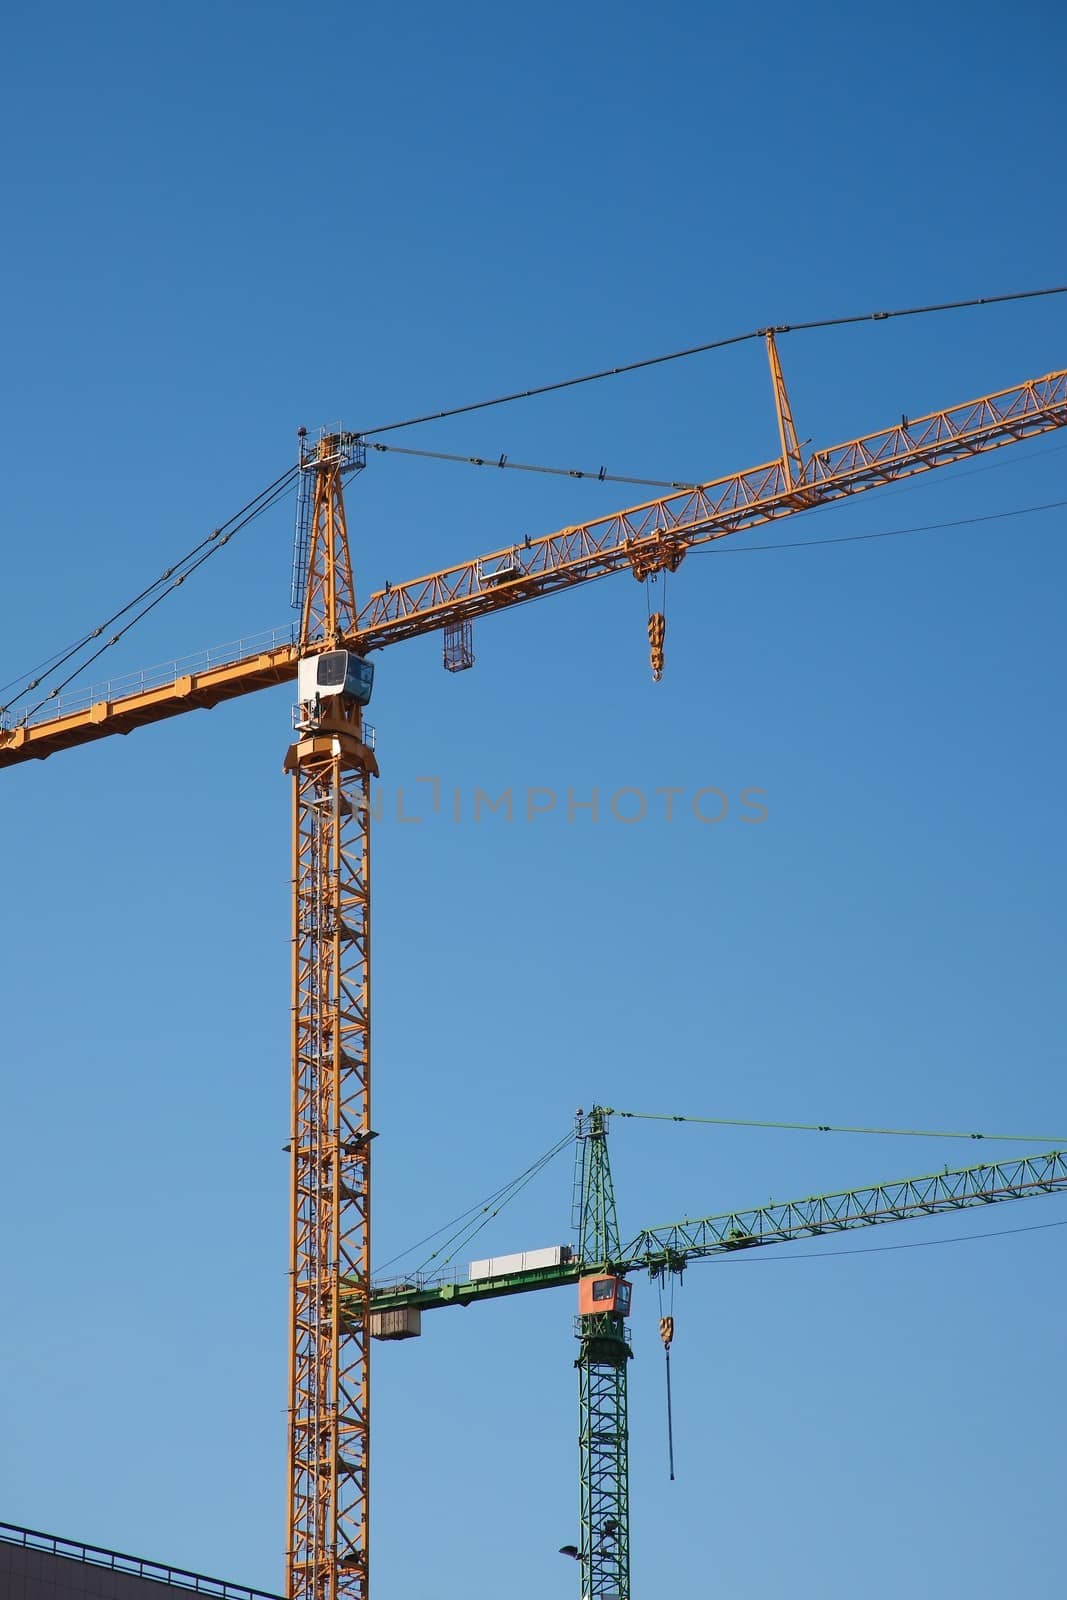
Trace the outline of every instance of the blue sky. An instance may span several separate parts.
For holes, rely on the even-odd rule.
[[[289,464],[299,424],[365,427],[762,326],[1062,282],[1062,12],[1050,3],[897,8],[890,20],[829,5],[442,7],[72,6],[8,17],[0,115],[5,124],[3,682],[94,625]],[[385,810],[375,841],[376,1252],[383,1260],[523,1169],[590,1103],[707,1115],[1067,1134],[1063,1057],[1062,509],[870,543],[691,558],[670,584],[665,682],[649,682],[643,593],[624,577],[477,626],[475,671],[451,678],[430,638],[381,657],[374,700]],[[4,1095],[1,1518],[278,1589],[283,1538],[288,1117],[288,689],[3,774]],[[667,1483],[655,1290],[637,1285],[632,1379],[633,1593],[831,1600],[1049,1584],[1058,1573],[1063,1234],[1051,1228],[939,1248],[694,1267],[675,1303],[676,1484]],[[556,1554],[578,1524],[572,1307],[564,1294],[428,1318],[421,1343],[375,1351],[375,1570],[379,1596],[573,1596],[576,1570]],[[411,446],[669,479],[705,478],[768,459],[777,443],[762,352],[751,346],[395,436]],[[1054,299],[782,339],[800,436],[822,445],[1063,366],[1067,304]],[[612,1136],[623,1229],[959,1164],[970,1146],[618,1124]],[[361,592],[626,503],[627,489],[380,456],[348,492]],[[112,654],[117,674],[287,621],[291,507],[254,525]],[[829,537],[999,514],[1063,499],[1064,442],[1053,436],[783,525],[779,537]],[[686,790],[677,818],[471,820],[474,788]],[[571,1179],[563,1157],[479,1240],[474,1256],[567,1239]],[[901,1225],[851,1242],[878,1245],[1067,1221],[1051,1198],[942,1224]],[[420,776],[461,794],[461,822],[416,806]],[[713,785],[732,801],[721,825],[701,825],[688,798]],[[737,801],[746,786],[766,791],[767,821],[745,826]]]

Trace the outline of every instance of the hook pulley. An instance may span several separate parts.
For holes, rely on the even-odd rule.
[[[648,621],[648,632],[652,675],[655,682],[661,681],[664,667],[664,645],[666,622],[664,614],[660,612],[650,614]]]

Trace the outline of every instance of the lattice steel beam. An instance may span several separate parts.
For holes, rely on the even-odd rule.
[[[289,1402],[287,1592],[292,1600],[367,1600],[369,1571],[370,1030],[370,782],[378,767],[364,740],[359,705],[341,697],[328,699],[285,761],[294,778],[290,1385]],[[304,470],[316,473],[302,639],[304,650],[331,644],[355,606],[340,476],[354,465],[331,436],[324,436]]]
[[[294,861],[295,865],[292,1182],[292,1266],[289,1483],[288,1593],[295,1600],[365,1600],[368,1579],[369,1465],[369,1344],[368,1321],[370,1193],[369,900],[369,769],[358,741],[335,735],[308,738],[295,748]]]
[[[579,1556],[582,1600],[629,1600],[629,1532],[627,1363],[631,1357],[623,1316],[613,1312],[578,1316],[579,1357],[576,1363],[579,1378],[580,1536]],[[601,1107],[594,1106],[586,1118],[578,1114],[576,1158],[579,1252],[585,1271],[609,1270],[619,1251],[619,1233],[607,1139],[607,1119]]]
[[[362,607],[342,617],[335,634],[341,644],[365,652],[474,619],[620,571],[637,573],[675,567],[687,550],[822,504],[969,458],[1067,425],[1067,371],[1060,371],[809,454],[798,464],[789,447],[785,457],[672,495],[532,539],[371,594]],[[32,759],[253,692],[296,676],[300,650],[295,644],[280,642],[216,664],[176,664],[142,676],[137,686],[105,684],[49,705],[48,710],[22,720],[14,711],[0,718],[0,767]],[[359,438],[340,434],[336,449],[348,454],[342,471],[361,464]],[[310,582],[304,603],[323,605],[329,598],[320,588],[313,603]]]

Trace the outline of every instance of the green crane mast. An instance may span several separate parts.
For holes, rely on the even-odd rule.
[[[578,1113],[575,1199],[579,1249],[546,1252],[559,1259],[527,1265],[521,1257],[504,1258],[460,1279],[420,1279],[374,1285],[370,1299],[371,1332],[381,1339],[411,1338],[421,1332],[421,1311],[576,1284],[579,1290],[579,1344],[581,1544],[579,1548],[583,1600],[629,1600],[629,1552],[627,1363],[631,1356],[624,1323],[631,1304],[626,1273],[645,1271],[654,1279],[683,1272],[689,1263],[730,1253],[1025,1198],[1067,1192],[1067,1151],[1012,1158],[872,1186],[646,1228],[625,1244],[620,1244],[607,1146],[609,1109],[596,1106],[586,1115]],[[353,1318],[362,1315],[365,1302],[354,1286],[346,1295]]]
[[[629,1538],[627,1364],[632,1354],[627,1340],[625,1318],[629,1310],[630,1286],[615,1278],[613,1263],[620,1257],[620,1242],[607,1141],[607,1117],[603,1108],[593,1107],[587,1118],[579,1111],[576,1121],[576,1186],[579,1259],[585,1272],[600,1271],[590,1287],[588,1311],[583,1306],[578,1319],[579,1355],[575,1363],[579,1376],[580,1531],[581,1594],[593,1600],[629,1600]],[[595,1309],[599,1291],[612,1309]]]

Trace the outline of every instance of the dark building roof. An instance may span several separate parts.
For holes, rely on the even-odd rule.
[[[0,1595],[5,1600],[177,1600],[176,1591],[221,1600],[282,1600],[278,1596],[243,1585],[209,1577],[162,1563],[135,1557],[0,1522]]]

